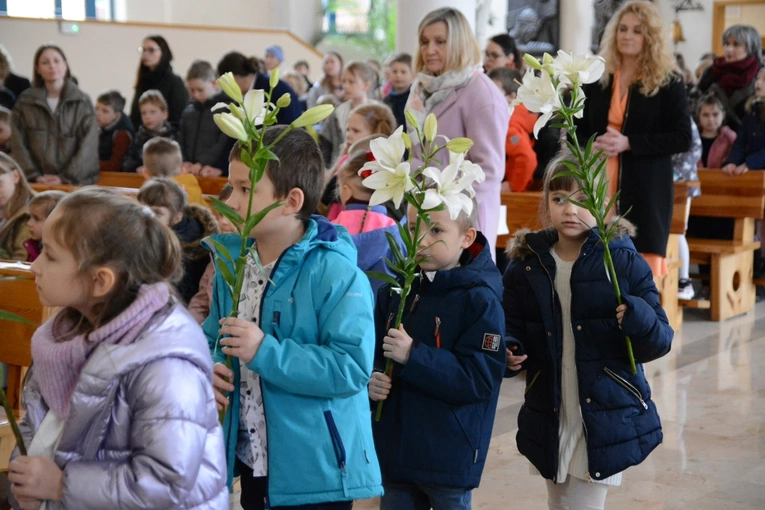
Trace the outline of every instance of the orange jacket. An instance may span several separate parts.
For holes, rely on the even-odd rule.
[[[537,165],[537,157],[533,147],[533,128],[538,116],[528,111],[524,105],[517,105],[510,118],[506,140],[506,164],[505,179],[509,184],[512,191],[526,191],[533,179],[533,175]]]

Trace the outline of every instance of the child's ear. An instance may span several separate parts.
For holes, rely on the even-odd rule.
[[[510,100],[515,100],[517,96],[517,93],[515,92],[513,92],[505,96]]]
[[[292,188],[283,200],[283,215],[287,215],[298,214],[302,208],[305,200],[304,192],[298,188]]]
[[[462,239],[461,248],[465,249],[471,246],[474,242],[477,236],[477,231],[474,227],[470,227],[464,234]]]
[[[21,175],[19,170],[17,169],[13,169],[12,173],[12,177],[14,185],[16,185],[20,182],[21,178]]]
[[[169,112],[166,110],[165,109],[162,113],[164,114],[162,115],[163,121],[167,121],[169,117]]]
[[[102,266],[95,269],[92,274],[93,281],[92,290],[92,297],[100,299],[108,295],[116,284],[116,275],[110,267],[106,266]]]
[[[177,212],[173,217],[171,220],[170,225],[171,227],[176,225],[182,221],[183,217],[183,212]]]

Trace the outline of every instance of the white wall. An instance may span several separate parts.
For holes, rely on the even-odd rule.
[[[694,0],[703,7],[703,11],[680,11],[678,16],[686,41],[671,46],[677,51],[683,55],[688,68],[694,70],[699,62],[701,55],[712,50],[713,8],[714,0]],[[675,16],[671,0],[658,0],[657,5],[665,21],[668,31]]]
[[[14,68],[21,74],[31,78],[34,52],[40,44],[51,42],[60,46],[66,54],[72,73],[78,78],[81,88],[93,98],[106,89],[115,88],[121,91],[130,103],[139,60],[137,49],[146,35],[159,33],[166,38],[174,55],[173,67],[176,74],[184,77],[191,62],[198,58],[209,60],[214,66],[227,51],[236,50],[248,55],[262,56],[265,47],[270,44],[280,44],[284,50],[286,67],[291,68],[291,63],[301,58],[308,61],[315,78],[321,71],[321,55],[312,48],[285,31],[256,31],[241,29],[224,29],[208,27],[180,27],[126,23],[80,22],[80,32],[75,36],[64,36],[59,33],[57,21],[0,17],[0,41],[8,50],[14,61]],[[138,2],[151,0],[130,0]]]

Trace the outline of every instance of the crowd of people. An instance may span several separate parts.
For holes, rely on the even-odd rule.
[[[508,33],[490,38],[482,52],[463,13],[451,7],[431,11],[419,22],[416,52],[394,54],[381,65],[373,60],[347,62],[332,50],[324,55],[321,78],[312,84],[305,60],[280,75],[272,97],[291,97],[263,141],[271,144],[309,107],[333,103],[334,113],[309,129],[289,131],[272,149],[276,157],[253,190],[243,148],[216,127],[212,108],[231,101],[215,80],[230,72],[241,92],[270,89],[269,73],[286,65],[283,49],[267,46],[262,60],[232,50],[215,64],[195,59],[183,78],[174,73],[169,43],[159,34],[143,39],[131,106],[117,90],[104,91],[94,102],[80,90],[61,47],[45,44],[35,52],[32,83],[14,74],[6,51],[0,53],[0,258],[31,262],[42,305],[61,308],[32,338],[32,365],[23,392],[26,413],[20,425],[28,454],[14,453],[7,476],[16,508],[228,508],[231,485],[238,476],[243,509],[350,509],[354,500],[381,496],[380,509],[469,509],[485,463],[502,379],[525,372],[524,404],[518,417],[517,447],[547,484],[550,509],[604,508],[609,486],[621,485],[624,470],[643,461],[662,440],[661,424],[643,370],[631,371],[623,337],[630,336],[638,365],[667,354],[674,335],[659,301],[653,278],[667,274],[666,251],[673,206],[673,180],[695,180],[697,168],[718,168],[731,175],[765,169],[765,75],[760,36],[751,25],[731,25],[723,34],[724,55],[706,57],[696,77],[670,54],[664,22],[652,2],[637,0],[624,4],[608,23],[600,45],[606,68],[600,81],[584,86],[587,102],[576,133],[606,156],[610,197],[619,192],[620,217],[610,247],[625,302],[618,306],[603,265],[603,249],[588,211],[575,205],[582,192],[567,170],[566,134],[550,124],[533,136],[538,114],[514,103],[525,69],[521,51]],[[413,134],[407,116],[422,126],[429,113],[438,119],[438,135],[472,139],[467,158],[482,168],[486,179],[474,184],[473,212],[431,211],[416,278],[400,328],[391,327],[402,297],[364,270],[398,276],[384,260],[403,249],[401,231],[419,220],[408,203],[371,205],[372,191],[363,184],[375,144],[402,128]],[[198,176],[229,179],[219,198],[243,217],[280,201],[251,231],[241,296],[234,296],[226,278],[242,248],[239,226],[207,208]],[[501,191],[541,191],[545,230],[517,232],[506,251],[497,248]],[[102,171],[137,172],[147,177],[135,200],[104,187],[34,192],[32,187],[94,184]],[[693,298],[687,243],[681,243],[681,294]],[[422,163],[420,140],[411,136],[413,162]],[[213,263],[211,253],[226,253],[228,262]],[[378,422],[369,411],[386,402]]]

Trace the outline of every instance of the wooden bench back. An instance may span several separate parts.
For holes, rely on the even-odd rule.
[[[512,239],[517,231],[523,228],[528,228],[532,230],[537,230],[543,228],[541,205],[542,197],[542,192],[503,192],[501,195],[501,204],[507,208],[506,215],[506,220],[509,231],[508,235],[499,236],[497,240],[497,246],[504,249]]]
[[[699,186],[700,182],[675,182],[674,187],[674,196],[672,220],[670,230],[671,234],[685,235],[687,229],[690,206],[688,198],[690,193],[690,188]]]
[[[127,172],[101,172],[97,185],[104,186],[139,189],[146,181],[145,177],[139,174]],[[223,177],[204,177],[198,176],[197,179],[203,194],[217,196],[223,188],[228,182],[227,178]]]
[[[747,218],[762,219],[765,206],[765,171],[751,171],[739,176],[730,176],[723,173],[719,170],[699,170],[698,174],[702,192],[701,196],[692,201],[690,216],[729,218]]]

